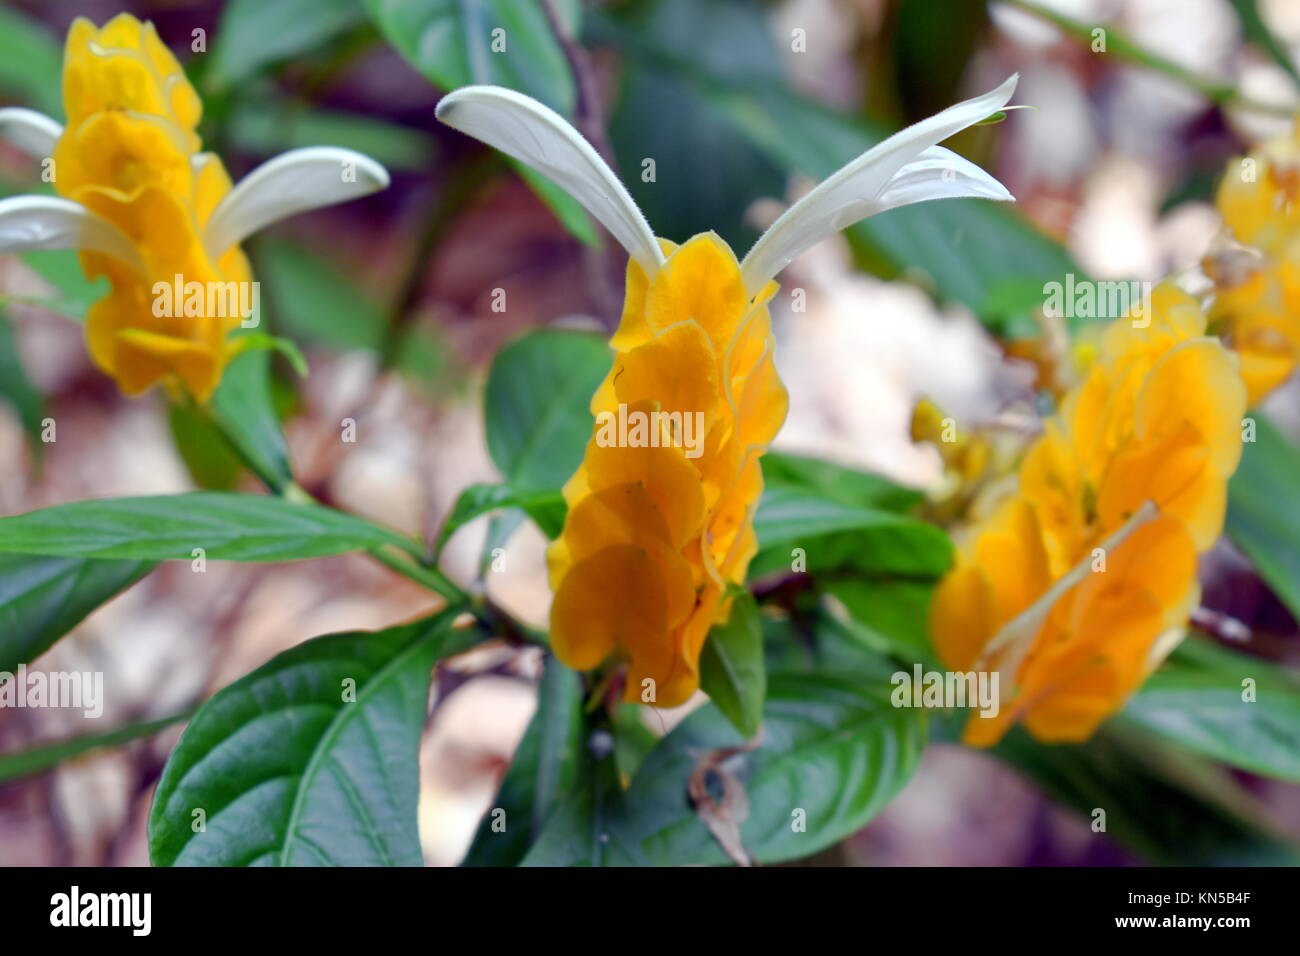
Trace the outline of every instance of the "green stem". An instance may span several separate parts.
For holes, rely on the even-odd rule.
[[[13,754],[0,755],[0,783],[42,772],[62,762],[93,750],[116,746],[138,739],[151,736],[174,723],[189,719],[195,711],[190,710],[160,719],[126,726],[105,733],[83,735]]]
[[[470,599],[468,594],[437,568],[419,564],[414,561],[384,549],[377,549],[367,553],[374,559],[392,570],[440,595],[453,605],[467,605]]]
[[[1234,85],[1200,75],[1173,61],[1142,47],[1130,39],[1120,30],[1112,26],[1104,26],[1106,45],[1106,51],[1114,54],[1120,59],[1159,71],[1185,85],[1216,104],[1288,117],[1294,116],[1295,109],[1284,105],[1264,103],[1240,95]],[[1006,0],[1008,5],[1048,22],[1073,38],[1089,44],[1093,41],[1093,32],[1098,26],[1084,23],[1045,7],[1034,0]]]

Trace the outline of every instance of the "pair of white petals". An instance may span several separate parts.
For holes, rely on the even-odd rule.
[[[742,278],[751,297],[803,251],[854,223],[888,209],[934,199],[972,197],[1014,202],[1008,190],[985,171],[937,143],[995,114],[1010,101],[1019,76],[1013,75],[996,89],[953,106],[891,136],[840,169],[795,203],[761,236],[742,262]],[[665,260],[656,237],[628,192],[597,152],[566,120],[541,103],[515,91],[493,86],[467,86],[442,98],[436,116],[445,123],[529,165],[561,185],[608,230],[648,275],[653,276]]]
[[[801,252],[858,221],[888,209],[933,199],[971,197],[1011,202],[1014,197],[993,176],[937,143],[999,111],[1011,99],[1018,77],[1013,76],[994,90],[956,105],[896,133],[840,169],[787,210],[757,241],[741,264],[746,290],[755,295]],[[440,120],[531,166],[564,188],[606,227],[649,276],[665,262],[659,242],[627,190],[588,142],[563,118],[533,98],[496,86],[469,86],[443,97],[436,112]],[[212,213],[201,239],[213,260],[263,226],[298,213],[357,198],[387,187],[390,178],[380,163],[353,151],[331,146],[291,150],[263,164],[234,186]],[[72,200],[42,196],[23,196],[0,201],[0,254],[43,249],[84,249],[107,253],[144,272],[135,246],[113,225]],[[28,109],[0,108],[0,136],[37,158],[50,156],[63,129],[53,119]],[[196,166],[209,160],[201,153],[194,158]]]
[[[214,261],[235,245],[268,224],[302,212],[355,199],[385,188],[389,183],[388,173],[377,161],[354,151],[333,147],[310,147],[289,151],[262,164],[236,184],[213,211],[200,235],[206,252]],[[79,249],[103,253],[117,258],[144,274],[145,268],[134,245],[114,225],[78,203],[64,198],[32,195],[0,200],[0,255],[47,249]],[[40,113],[21,108],[0,108],[0,137],[37,158],[51,157],[63,129],[56,121]],[[191,158],[196,174],[213,157],[203,152]]]

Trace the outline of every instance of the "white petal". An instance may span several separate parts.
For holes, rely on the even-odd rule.
[[[0,138],[9,142],[33,157],[44,158],[51,156],[55,145],[63,130],[62,126],[50,117],[36,111],[16,107],[0,108]]]
[[[953,106],[892,135],[834,173],[786,211],[757,241],[741,265],[747,289],[753,294],[803,251],[854,223],[883,210],[928,198],[944,198],[955,195],[986,195],[935,187],[925,196],[917,192],[917,181],[928,180],[927,165],[904,174],[901,183],[894,180],[912,162],[933,163],[937,154],[927,152],[939,142],[990,116],[1010,100],[1019,77],[1015,74],[995,90]],[[973,186],[970,170],[979,168],[963,161],[956,176]],[[893,200],[882,204],[883,195],[894,184],[898,188]],[[993,177],[979,178],[980,188],[988,189]],[[1003,188],[995,198],[1008,198]],[[956,185],[940,182],[944,188]]]
[[[76,202],[61,198],[41,196],[20,196],[0,201],[0,254],[11,254],[37,250],[85,250],[99,252],[115,257],[143,273],[143,264],[134,246],[116,227]]]
[[[1014,201],[1014,197],[1001,183],[980,167],[944,147],[934,146],[922,153],[919,158],[906,165],[896,173],[876,200],[876,212],[934,199],[975,197],[999,201]]]
[[[595,150],[562,116],[528,96],[498,86],[466,86],[445,96],[436,107],[439,120],[535,168],[562,187],[600,221],[648,275],[653,275],[665,260],[651,228],[622,183]]]
[[[273,222],[310,210],[359,198],[387,187],[390,180],[384,166],[362,154],[338,147],[307,147],[286,152],[262,164],[236,184],[214,210],[205,228],[204,243],[209,255],[216,258],[256,231]]]

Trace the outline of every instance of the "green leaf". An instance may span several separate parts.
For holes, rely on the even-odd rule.
[[[295,343],[288,339],[261,332],[244,334],[233,340],[231,355],[236,356],[258,351],[276,353],[285,358],[300,377],[306,377],[309,373],[309,368],[305,357]]]
[[[11,8],[0,8],[0,90],[20,96],[29,105],[56,118],[62,118],[62,105],[60,93],[62,86],[62,46],[44,25]]]
[[[219,24],[213,32],[212,65],[208,78],[214,88],[222,88],[239,83],[269,65],[310,51],[342,32],[364,21],[365,13],[359,0],[278,0],[274,4],[260,0],[232,0],[224,8]]]
[[[565,511],[564,499],[557,493],[546,493],[524,497],[505,485],[474,484],[463,490],[444,523],[434,547],[434,562],[440,556],[445,544],[456,531],[475,518],[487,513],[514,507],[522,508],[536,521],[548,538],[554,539],[562,528]]]
[[[243,561],[292,561],[392,546],[417,554],[414,543],[394,533],[347,514],[321,506],[265,496],[212,491],[171,495],[72,502],[0,519],[0,552],[27,554],[153,560],[192,559],[192,549],[203,548],[208,559]]]
[[[776,452],[768,452],[761,459],[764,481],[767,486],[787,485],[817,493],[821,497],[847,505],[904,512],[920,504],[925,497],[921,491],[904,487],[878,475],[867,473],[819,459]]]
[[[494,462],[510,487],[523,494],[558,491],[578,469],[595,422],[589,408],[591,398],[611,366],[612,356],[606,344],[598,336],[565,330],[534,331],[502,349],[494,359],[485,390],[485,422],[488,448]]]
[[[72,557],[42,557],[18,554],[0,554],[0,671],[13,671],[18,664],[32,661],[78,624],[94,609],[147,574],[153,567],[152,563],[138,560],[106,561]]]
[[[367,9],[385,38],[433,84],[446,92],[471,83],[490,84],[507,87],[534,97],[564,115],[572,109],[576,90],[566,58],[537,0],[366,0]],[[493,30],[504,30],[498,36],[506,49],[493,51]]]
[[[172,725],[189,717],[189,713],[183,713],[156,720],[136,723],[104,733],[83,735],[17,753],[0,755],[0,783],[31,776],[88,753],[108,747],[116,747],[135,740],[152,736]]]
[[[927,623],[928,609],[934,587],[934,581],[854,576],[850,578],[824,578],[818,581],[821,590],[840,602],[849,616],[848,624],[855,637],[874,652],[889,655],[905,663],[920,662],[927,665],[937,662],[930,640]]]
[[[230,443],[215,425],[209,415],[192,405],[172,404],[169,408],[169,425],[177,451],[196,485],[203,489],[228,491],[235,487],[243,473],[243,465]]]
[[[109,290],[108,280],[101,276],[92,282],[86,279],[76,252],[68,250],[41,250],[22,254],[22,259],[45,281],[55,288],[59,298],[49,307],[79,321],[83,320],[87,309]]]
[[[450,611],[417,623],[377,632],[356,632],[316,638],[288,651],[213,696],[195,715],[168,761],[157,790],[149,822],[150,855],[154,865],[349,865],[422,865],[417,822],[418,748],[427,713],[430,671],[436,661],[465,649],[473,642],[472,632],[452,629]],[[204,828],[195,833],[196,810],[203,810]]]
[[[1247,771],[1300,783],[1300,749],[1297,745],[1297,733],[1300,726],[1300,683],[1290,674],[1268,662],[1214,646],[1205,640],[1190,637],[1161,669],[1152,675],[1123,711],[1123,720],[1152,732],[1195,753]],[[1254,700],[1243,700],[1243,679],[1254,680]]]
[[[378,304],[359,288],[339,267],[300,245],[285,240],[265,239],[257,245],[258,266],[274,301],[276,328],[305,342],[322,344],[341,349],[367,349],[379,351],[388,322]]]
[[[226,368],[219,386],[208,406],[213,420],[241,458],[273,492],[282,493],[293,481],[287,446],[273,401],[271,389],[271,356],[264,351],[254,350],[238,355]]]
[[[368,11],[385,38],[432,84],[447,92],[472,83],[503,86],[523,92],[566,116],[571,114],[576,94],[571,69],[538,0],[366,0]],[[532,169],[510,159],[511,163],[572,234],[588,244],[597,241],[597,233],[582,207],[564,191]],[[505,50],[493,51],[493,31],[500,29]],[[576,4],[564,11],[571,20],[576,17]]]
[[[886,684],[843,675],[772,675],[763,717],[763,738],[758,750],[738,752],[725,765],[746,788],[750,812],[740,828],[741,841],[752,858],[765,864],[810,856],[856,832],[893,798],[914,772],[925,742],[924,712],[891,707]],[[711,865],[727,863],[729,859],[690,805],[687,784],[701,756],[722,748],[740,748],[746,741],[715,706],[709,705],[694,711],[650,752],[621,801],[605,789],[572,797],[524,862],[542,865],[645,862],[655,865]],[[801,810],[806,830],[797,829],[795,810]]]
[[[0,396],[10,404],[29,437],[38,439],[42,429],[41,423],[44,416],[44,401],[27,376],[22,364],[14,331],[8,316],[0,309]]]
[[[1300,452],[1274,424],[1255,411],[1256,441],[1245,443],[1242,460],[1228,487],[1229,499],[1225,530],[1234,543],[1248,556],[1259,574],[1295,617],[1300,618],[1300,487],[1295,479],[1300,473]]]
[[[758,732],[766,690],[766,673],[764,664],[762,631],[758,608],[752,596],[746,591],[736,591],[732,596],[732,606],[728,620],[713,626],[703,647],[700,659],[701,688],[736,729],[748,740]]]
[[[1178,752],[1147,735],[1136,737],[1111,724],[1082,745],[1040,744],[1019,727],[1013,729],[992,752],[1037,782],[1048,795],[1079,812],[1091,822],[1100,820],[1095,811],[1104,810],[1105,834],[1124,845],[1154,865],[1270,865],[1295,864],[1299,858],[1266,826],[1267,809],[1220,769],[1191,755]]]
[[[559,802],[571,792],[577,782],[585,724],[582,711],[581,684],[579,676],[548,653],[539,689],[537,709],[527,728],[487,816],[483,819],[462,866],[517,866],[542,831]],[[505,812],[504,818],[496,815],[497,808]]]
[[[890,511],[848,505],[793,486],[778,485],[765,489],[754,522],[760,549],[749,571],[751,578],[792,567],[792,550],[796,547],[804,549],[808,572],[850,568],[869,574],[935,577],[946,571],[951,559],[951,544],[942,530],[923,521]]]
[[[337,146],[362,152],[391,170],[423,172],[433,165],[437,151],[435,139],[427,132],[366,114],[316,108],[305,108],[296,101],[266,98],[254,103],[240,102],[229,121],[231,143],[243,151],[269,157],[291,149],[322,145]],[[333,278],[328,274],[321,274],[322,279]]]

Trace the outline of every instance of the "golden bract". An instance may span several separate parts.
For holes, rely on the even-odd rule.
[[[1125,317],[1107,329],[1100,355],[1021,462],[1018,491],[999,503],[984,523],[966,533],[954,568],[936,590],[930,613],[935,646],[946,665],[956,670],[995,669],[1002,673],[1002,705],[997,717],[971,717],[964,739],[979,746],[995,743],[1016,719],[1044,741],[1082,741],[1133,692],[1182,637],[1187,619],[1199,599],[1195,559],[1219,537],[1224,517],[1227,481],[1238,465],[1246,398],[1236,359],[1215,338],[1205,336],[1205,318],[1194,300],[1166,283],[1154,291],[1150,325],[1142,329]],[[1058,595],[1050,588],[1082,569],[1088,571]],[[1150,501],[1157,516],[1141,524],[1139,513]]]
[[[231,182],[218,156],[200,151],[196,129],[202,105],[174,57],[159,40],[153,27],[123,13],[100,29],[81,17],[69,28],[64,63],[64,98],[68,122],[54,150],[56,190],[116,226],[137,251],[144,273],[100,252],[82,251],[81,260],[87,278],[108,277],[112,291],[89,309],[86,319],[88,347],[94,360],[128,395],[141,392],[162,380],[181,383],[198,400],[205,401],[216,387],[228,355],[227,335],[241,322],[241,315],[154,315],[154,283],[172,284],[178,274],[184,283],[251,282],[249,265],[237,245],[212,257],[200,237],[214,209],[230,190]]]
[[[1215,201],[1233,238],[1255,250],[1226,250],[1206,258],[1206,270],[1216,282],[1216,297],[1211,309],[1211,319],[1221,323],[1232,345],[1242,358],[1241,371],[1252,406],[1293,374],[1300,361],[1300,140],[1296,131],[1260,146],[1249,156],[1229,163]]]
[[[773,282],[752,299],[746,294],[736,258],[728,246],[711,233],[697,236],[679,248],[663,242],[667,260],[651,281],[634,261],[629,263],[623,319],[611,342],[617,352],[610,372],[592,400],[593,414],[616,413],[620,405],[631,411],[702,414],[705,438],[698,457],[690,457],[680,442],[643,447],[606,446],[593,435],[583,465],[563,490],[569,509],[563,532],[549,550],[548,561],[555,598],[551,613],[552,645],[560,659],[577,670],[593,669],[613,653],[629,659],[626,699],[670,707],[683,703],[699,686],[699,654],[712,624],[729,613],[728,585],[741,584],[757,546],[751,523],[763,487],[759,459],[785,419],[788,397],[773,365],[773,341],[767,304],[777,289]]]

